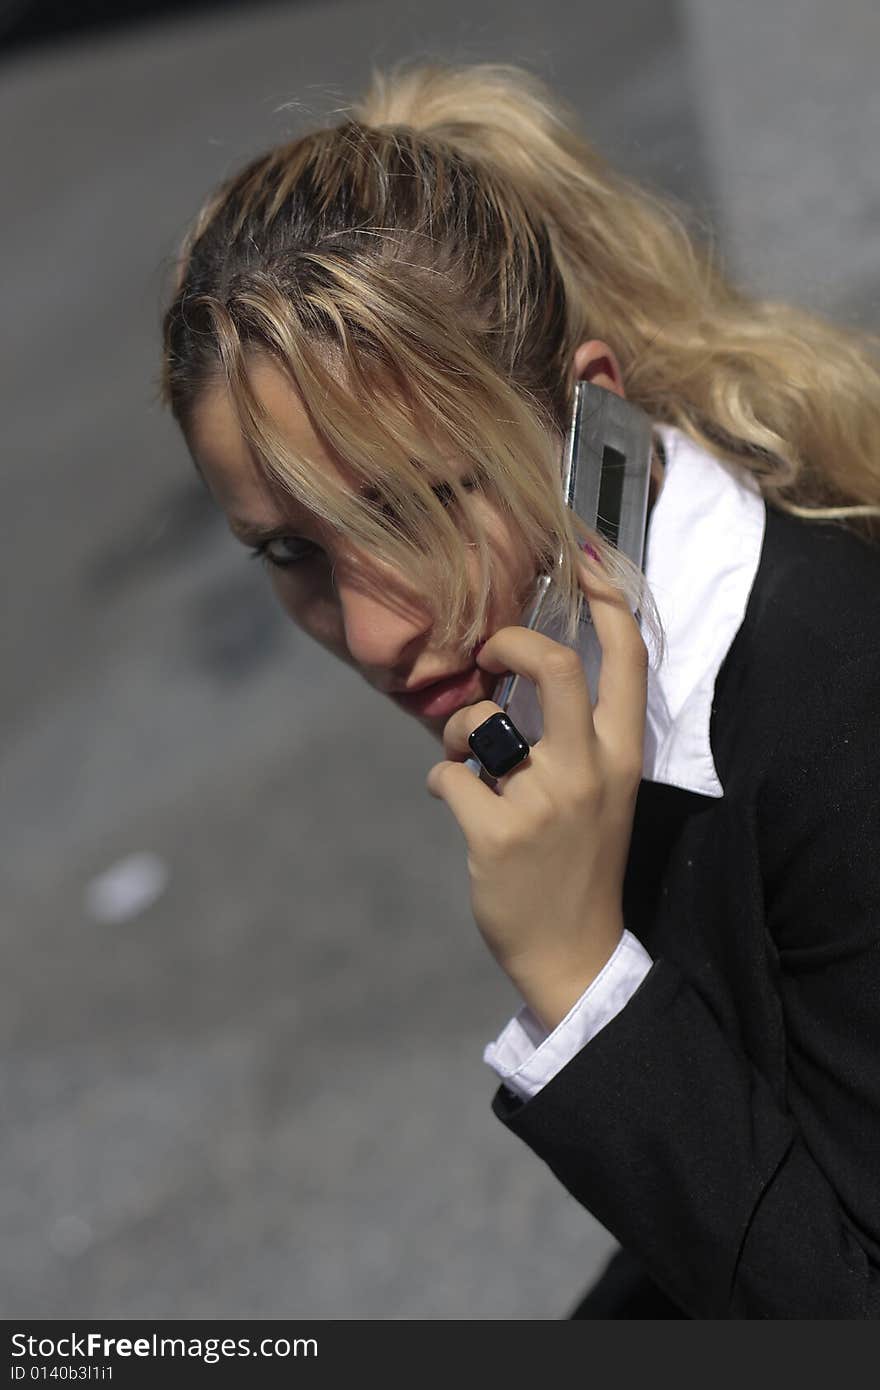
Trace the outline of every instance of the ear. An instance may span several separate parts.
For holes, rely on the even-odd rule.
[[[585,380],[625,397],[622,374],[619,363],[612,349],[603,340],[589,340],[580,344],[575,352],[573,362],[573,380]]]

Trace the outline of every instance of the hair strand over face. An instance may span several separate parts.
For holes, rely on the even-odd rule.
[[[754,475],[768,503],[805,519],[844,525],[868,539],[880,539],[880,363],[877,337],[835,327],[800,309],[751,298],[724,278],[714,249],[689,230],[684,210],[611,169],[579,131],[576,119],[534,74],[510,65],[418,63],[378,73],[347,119],[279,145],[250,162],[207,199],[180,248],[174,292],[165,314],[161,397],[185,431],[203,391],[226,388],[249,446],[267,474],[320,519],[377,559],[404,570],[436,614],[442,644],[473,643],[481,636],[492,579],[489,544],[446,470],[451,459],[464,459],[477,483],[505,509],[516,543],[540,571],[558,566],[554,594],[572,639],[582,603],[576,567],[577,539],[588,539],[662,648],[659,620],[642,572],[564,508],[559,489],[560,447],[572,406],[574,350],[586,338],[608,341],[620,363],[628,399]],[[325,450],[379,495],[379,505],[333,487],[311,460],[294,456],[253,390],[249,368],[263,357],[283,370]],[[447,481],[462,505],[450,512],[431,489]],[[472,594],[466,559],[474,547],[480,559],[480,587]]]

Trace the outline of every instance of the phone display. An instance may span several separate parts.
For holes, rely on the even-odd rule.
[[[562,451],[561,481],[565,503],[589,526],[641,568],[643,564],[652,452],[652,421],[642,409],[613,392],[581,380],[576,384],[571,421]],[[550,587],[555,581],[550,573],[537,576],[534,592],[519,622],[577,650],[583,665],[593,706],[597,702],[601,649],[590,617],[588,601],[584,597],[575,642],[567,642],[562,631],[562,620],[548,612]],[[540,739],[544,727],[535,683],[515,672],[500,678],[491,698],[506,713],[532,746]],[[473,756],[465,764],[491,786],[495,783]]]

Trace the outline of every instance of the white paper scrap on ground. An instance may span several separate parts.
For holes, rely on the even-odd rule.
[[[169,874],[166,864],[157,854],[147,851],[140,851],[127,856],[93,879],[86,888],[85,910],[92,919],[103,924],[113,924],[127,921],[141,914],[161,896],[167,886]]]

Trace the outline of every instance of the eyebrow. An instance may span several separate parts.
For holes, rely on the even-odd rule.
[[[257,544],[290,535],[292,523],[288,521],[277,524],[262,524],[239,518],[230,518],[229,525],[232,534],[246,544]],[[380,500],[380,492],[373,484],[362,483],[356,494],[366,501],[376,502]],[[437,483],[434,490],[442,485]],[[293,530],[297,529],[294,522]]]
[[[230,529],[236,538],[246,543],[259,543],[290,535],[292,530],[296,531],[296,524],[289,521],[278,524],[262,524],[239,518],[231,518],[229,523]],[[359,490],[359,495],[367,501],[378,501],[379,494],[376,488],[369,484],[363,484]]]
[[[229,524],[230,529],[237,539],[245,543],[256,543],[269,540],[290,534],[293,528],[290,523],[281,526],[257,524],[238,519],[232,519]]]

